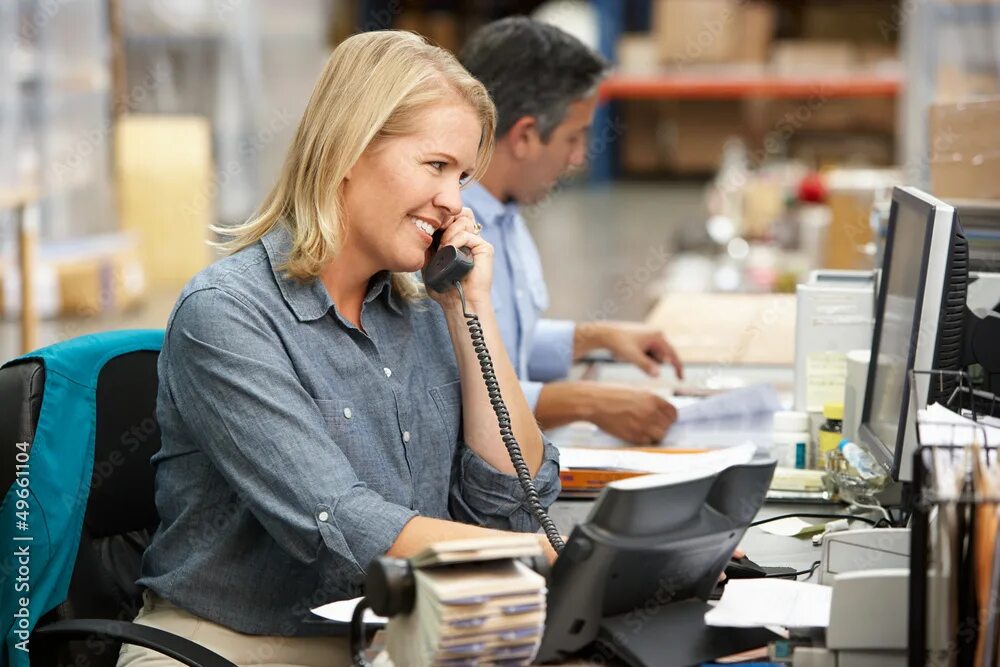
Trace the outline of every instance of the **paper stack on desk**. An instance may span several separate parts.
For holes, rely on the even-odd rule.
[[[757,447],[751,443],[702,453],[674,453],[668,449],[657,451],[644,451],[633,449],[607,449],[560,447],[560,478],[563,486],[562,497],[594,495],[611,481],[647,474],[668,474],[680,478],[692,478],[716,473],[728,467],[749,462],[754,456]]]
[[[754,579],[735,579],[727,583],[722,597],[718,604],[705,614],[705,623],[710,626],[723,627],[763,627],[774,626],[803,628],[810,627],[829,627],[832,588],[817,584],[770,578]]]
[[[545,579],[520,562],[508,559],[415,569],[416,589],[415,607],[412,613],[391,618],[387,627],[387,648],[394,665],[451,665],[482,664],[529,665],[537,652],[543,634],[545,613]]]

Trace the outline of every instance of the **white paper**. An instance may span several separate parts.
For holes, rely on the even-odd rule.
[[[934,445],[944,444],[957,445],[969,445],[976,443],[982,445],[985,437],[986,444],[994,446],[1000,445],[1000,429],[989,423],[982,422],[978,423],[936,403],[918,413],[918,423],[920,431],[920,441],[925,444]]]
[[[312,609],[311,612],[316,615],[328,620],[341,623],[350,623],[355,608],[362,598],[358,597],[352,599],[334,602]],[[364,624],[379,624],[383,625],[389,620],[376,614],[369,609],[366,609],[364,615]]]
[[[731,466],[749,462],[755,454],[756,446],[751,443],[703,453],[691,454],[678,454],[635,451],[620,449],[601,449],[566,447],[560,447],[560,467],[564,469],[608,469],[655,473],[694,472],[708,474],[713,474]]]
[[[762,384],[729,391],[704,399],[686,396],[674,397],[659,391],[678,409],[678,419],[659,445],[669,447],[708,449],[728,448],[737,443],[752,441],[761,446],[771,444],[772,413],[783,408],[773,385]],[[546,432],[548,436],[562,450],[562,446],[608,448],[629,444],[599,429],[596,425],[585,422],[576,422]]]
[[[772,625],[787,627],[828,627],[833,588],[823,585],[787,580],[762,578],[733,580],[727,583],[722,598],[714,608],[705,614],[706,625],[720,627],[762,627]]]
[[[773,535],[788,537],[795,537],[807,535],[816,532],[824,530],[825,524],[814,524],[797,517],[789,517],[784,519],[763,524],[758,527],[763,531]]]
[[[721,393],[704,399],[679,406],[677,424],[699,421],[712,421],[772,412],[783,409],[777,393],[771,384],[759,384]]]

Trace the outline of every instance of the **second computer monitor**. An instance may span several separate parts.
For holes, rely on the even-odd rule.
[[[912,458],[917,442],[909,382],[909,370],[958,370],[961,362],[961,326],[967,278],[967,249],[954,208],[914,188],[894,189],[885,248],[859,439],[890,472],[893,479],[908,481],[912,479]],[[928,401],[943,400],[930,385],[928,376],[918,376],[916,403],[922,408]]]

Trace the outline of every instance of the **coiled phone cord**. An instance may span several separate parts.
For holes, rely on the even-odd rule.
[[[502,439],[533,514],[543,529],[550,544],[557,553],[563,549],[564,543],[557,528],[543,507],[520,448],[512,431],[510,415],[502,398],[499,384],[494,369],[481,324],[476,314],[468,312],[463,290],[460,282],[453,283],[458,291],[474,349],[478,358],[492,407],[496,415]]]

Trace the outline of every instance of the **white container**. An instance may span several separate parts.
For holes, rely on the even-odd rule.
[[[789,411],[778,411],[773,414],[773,442],[771,453],[780,467],[804,469],[808,467],[811,460],[811,451],[809,429],[809,416],[807,412]]]

